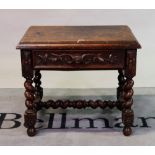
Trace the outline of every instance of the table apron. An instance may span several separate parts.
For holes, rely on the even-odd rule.
[[[33,67],[34,69],[51,70],[88,70],[107,69],[119,69],[124,68],[125,60],[125,51],[117,50],[70,50],[34,50],[33,52],[32,50],[33,56]]]

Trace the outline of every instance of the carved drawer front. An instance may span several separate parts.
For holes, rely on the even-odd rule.
[[[73,50],[74,51],[56,50],[36,50],[34,51],[33,52],[33,65],[35,69],[52,69],[65,70],[69,69],[73,70],[84,69],[112,69],[123,68],[124,66],[124,62],[125,56],[124,58],[125,52],[123,51],[118,51],[114,50],[110,51],[108,50],[90,51],[92,50],[85,51],[81,50],[77,51]]]

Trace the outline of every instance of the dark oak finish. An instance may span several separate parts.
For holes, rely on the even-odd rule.
[[[42,69],[65,70],[76,70],[95,69],[113,69],[122,68],[124,67],[124,63],[125,53],[121,53],[121,52],[116,50],[112,51],[106,50],[98,50],[94,51],[88,50],[90,51],[79,50],[81,51],[77,50],[78,51],[73,50],[67,51],[69,50],[35,50],[37,51],[33,51],[33,65],[35,69]]]
[[[87,49],[102,49],[103,51],[103,48],[108,49],[108,48],[112,49],[136,49],[141,47],[132,33],[128,26],[31,26],[27,31],[17,47],[17,48],[22,49],[50,49],[48,48],[55,49]]]
[[[66,109],[68,107],[76,108],[80,109],[83,108],[90,107],[94,109],[99,108],[97,107],[102,108],[103,108],[103,109],[107,107],[109,107],[111,109],[118,105],[120,103],[116,101],[112,101],[108,100],[109,101],[95,100],[96,101],[91,100],[87,101],[88,100],[74,100],[72,101],[68,100],[62,101],[64,100],[55,100],[57,101],[51,100],[46,101],[48,102],[39,102],[38,107],[37,111],[38,110],[39,110],[43,107],[47,108],[47,109],[51,107],[54,109],[61,107],[61,108]]]
[[[22,75],[26,80],[24,84],[26,101],[25,102],[27,109],[24,116],[25,120],[24,124],[27,129],[28,136],[34,136],[36,133],[35,125],[37,117],[37,111],[42,109],[43,107],[48,108],[56,108],[60,107],[64,109],[68,107],[79,108],[83,108],[90,107],[95,109],[99,107],[103,109],[107,107],[111,108],[116,107],[122,111],[122,121],[124,125],[123,132],[124,135],[127,136],[131,135],[132,131],[131,127],[133,123],[134,117],[134,113],[131,107],[133,103],[133,79],[136,74],[136,67],[137,49],[142,47],[140,45],[132,33],[128,26],[31,26],[27,31],[16,48],[21,50],[21,55]],[[40,70],[64,70],[68,71],[75,70],[118,70],[119,75],[118,76],[117,101],[113,101],[91,100],[79,100],[73,101],[67,100],[65,101],[61,100],[53,101],[55,100],[50,100],[46,102],[42,102],[43,93],[43,89],[41,86],[41,75]]]
[[[33,86],[32,83],[33,83],[32,79],[26,78],[26,80],[24,84],[26,90],[25,91],[25,98],[26,96],[25,104],[27,108],[27,111],[26,109],[24,117],[25,121],[24,126],[29,129],[27,129],[27,134],[30,136],[34,136],[36,131],[35,127],[36,119],[37,119],[36,114],[36,106],[34,102],[34,95],[35,91]]]
[[[36,70],[35,72],[35,76],[33,80],[35,84],[35,98],[39,98],[40,102],[43,96],[43,88],[41,86],[41,75],[40,70]]]

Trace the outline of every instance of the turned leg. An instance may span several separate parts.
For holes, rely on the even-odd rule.
[[[122,113],[122,121],[124,125],[123,132],[124,135],[127,136],[131,135],[132,131],[131,126],[133,125],[134,117],[134,113],[131,107],[133,103],[133,98],[132,98],[134,93],[133,88],[132,90],[134,83],[133,78],[136,74],[136,59],[137,51],[135,50],[128,50],[126,53],[126,58],[125,73],[125,82],[123,88],[123,96]]]
[[[124,85],[124,99],[122,113],[122,121],[124,124],[123,133],[126,137],[127,136],[131,135],[132,131],[131,126],[133,125],[134,117],[134,113],[132,109],[131,108],[131,107],[133,103],[133,98],[132,100],[133,93],[134,93],[132,88],[134,84],[134,80],[133,82],[132,78],[127,78]]]
[[[24,118],[25,120],[24,125],[27,129],[27,134],[30,136],[34,136],[36,133],[35,125],[37,117],[36,110],[34,102],[34,88],[32,84],[33,83],[32,79],[28,78],[26,78],[26,80],[24,84],[25,90],[26,88],[25,93],[25,95],[26,99],[25,104],[27,108],[27,110],[25,112]]]
[[[124,74],[122,69],[118,70],[119,75],[118,76],[118,82],[117,95],[117,100],[118,102],[117,107],[120,111],[122,109],[123,95],[123,86],[125,81]]]
[[[43,88],[41,86],[41,75],[40,70],[36,70],[35,72],[35,76],[33,82],[34,80],[35,86],[35,98],[37,98],[40,102],[43,96]]]

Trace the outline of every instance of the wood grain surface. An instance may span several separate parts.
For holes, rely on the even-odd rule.
[[[128,26],[124,26],[119,25],[121,26],[31,26],[27,31],[17,46],[17,49],[38,48],[45,48],[49,49],[50,48],[60,48],[58,49],[65,48],[63,49],[69,48],[73,49],[78,48],[87,48],[87,47],[92,49],[92,47],[99,49],[110,47],[111,48],[118,48],[131,49],[140,48],[140,45],[136,39]]]

